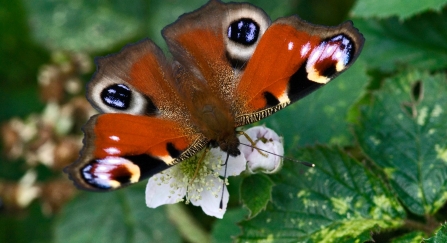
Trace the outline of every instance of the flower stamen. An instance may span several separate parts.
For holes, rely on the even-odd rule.
[[[201,164],[205,157],[209,151],[209,150],[208,146],[202,154],[200,158],[196,167],[196,169],[193,176],[190,181],[189,185],[191,185],[194,181],[198,174],[200,167]]]

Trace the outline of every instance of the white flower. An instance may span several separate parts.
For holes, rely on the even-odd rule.
[[[41,192],[39,187],[35,185],[35,184],[37,177],[37,173],[33,170],[28,170],[22,178],[20,179],[19,184],[18,190],[16,194],[16,196],[17,204],[23,208],[29,205],[34,199],[38,198]]]
[[[199,166],[197,163],[203,152],[150,178],[146,188],[146,203],[148,207],[155,208],[164,204],[171,204],[186,200],[186,204],[190,202],[196,206],[201,206],[203,211],[208,215],[219,218],[223,218],[229,198],[229,194],[226,186],[222,190],[223,180],[218,176],[224,176],[225,172],[225,162],[227,154],[216,148],[210,150]],[[242,154],[236,157],[230,156],[228,160],[226,176],[233,176],[238,175],[246,169],[246,160]],[[227,179],[225,178],[225,185],[228,185]],[[219,207],[222,201],[222,208]]]
[[[247,166],[248,170],[252,173],[256,173],[261,172],[269,174],[279,171],[282,166],[282,157],[280,157],[284,155],[284,150],[282,142],[282,138],[280,137],[272,130],[263,126],[257,126],[249,129],[245,132],[255,143],[256,148],[246,146],[241,146],[241,151],[244,155],[247,161]],[[246,137],[242,135],[238,138],[242,144],[251,144]],[[260,154],[257,148],[260,149],[263,154]],[[271,153],[268,153],[262,151],[267,151]]]
[[[246,133],[254,141],[257,148],[267,151],[277,155],[267,154],[268,153],[259,154],[258,150],[251,147],[251,144],[243,134],[239,139],[242,144],[238,147],[242,154],[236,157],[230,156],[226,166],[224,164],[227,157],[227,153],[223,152],[218,148],[212,149],[206,155],[200,165],[198,163],[204,151],[150,178],[146,188],[146,203],[148,207],[153,208],[166,204],[172,204],[183,201],[202,207],[202,210],[208,215],[219,218],[223,218],[229,198],[229,194],[226,185],[228,185],[227,178],[224,178],[225,182],[220,177],[224,177],[226,168],[226,177],[238,175],[247,169],[252,173],[258,172],[273,173],[279,170],[282,164],[281,156],[285,153],[280,137],[273,130],[259,126],[248,129]]]

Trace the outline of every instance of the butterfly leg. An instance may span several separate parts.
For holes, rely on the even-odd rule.
[[[226,185],[226,180],[227,176],[226,178],[227,170],[227,164],[229,157],[229,153],[227,153],[227,155],[225,163],[225,169],[223,181],[222,186],[222,191],[221,198],[219,206],[220,209],[224,208],[223,207],[223,203],[224,189]]]
[[[252,148],[256,149],[259,153],[260,154],[265,157],[268,157],[268,155],[262,152],[261,151],[260,149],[256,147],[256,143],[248,136],[248,134],[243,131],[237,131],[237,133],[238,133],[245,136],[247,139],[251,144]]]

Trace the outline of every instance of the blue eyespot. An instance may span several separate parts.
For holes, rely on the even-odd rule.
[[[103,102],[110,107],[121,110],[125,110],[129,108],[131,99],[131,90],[126,86],[122,84],[114,84],[109,86],[102,91],[100,95]]]
[[[259,27],[258,23],[257,23],[251,19],[247,18],[242,18],[231,23],[229,27],[228,26],[227,36],[229,39],[237,43],[248,46],[254,44],[257,40],[259,36],[260,27]]]

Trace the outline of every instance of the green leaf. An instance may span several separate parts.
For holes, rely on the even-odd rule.
[[[166,26],[172,23],[183,14],[194,11],[206,3],[208,1],[200,0],[188,0],[190,1],[176,0],[162,1],[152,0],[150,3],[150,7],[147,14],[148,18],[147,22],[149,23],[147,29],[148,36],[167,53],[167,46],[161,34],[161,30]],[[222,2],[248,2],[266,11],[273,20],[279,17],[285,16],[290,9],[290,6],[294,6],[299,1],[295,0],[284,0],[279,2],[267,0],[237,0],[231,1],[225,0]]]
[[[422,12],[429,11],[440,11],[442,7],[446,5],[447,1],[445,0],[427,0],[423,1],[415,0],[398,1],[380,0],[358,0],[353,10],[352,15],[367,18],[375,17],[382,18],[393,16],[398,16],[401,20],[412,16]]]
[[[240,207],[236,209],[228,209],[225,214],[223,219],[217,220],[213,226],[212,233],[212,241],[210,242],[216,243],[220,243],[220,242],[224,243],[231,242],[236,236],[240,234],[240,229],[237,225],[237,223],[245,218],[247,214],[247,209]]]
[[[206,1],[200,0],[191,0],[187,1],[177,0],[162,1],[156,0],[151,0],[149,6],[147,16],[148,19],[146,21],[150,24],[147,24],[147,28],[146,32],[149,37],[163,50],[168,53],[167,45],[161,34],[162,29],[175,21],[183,14],[194,11],[206,3]]]
[[[439,230],[438,230],[434,236],[429,238],[430,239],[425,239],[424,238],[423,243],[443,243],[447,242],[447,226],[445,223],[444,226],[443,224]]]
[[[354,129],[358,142],[368,157],[384,170],[392,187],[403,203],[412,212],[419,215],[433,214],[447,201],[447,80],[445,75],[431,75],[415,71],[402,74],[386,80],[381,90],[372,94],[369,100],[369,104],[360,106],[360,118]]]
[[[23,1],[1,1],[0,16],[1,29],[0,34],[0,76],[2,79],[2,87],[0,97],[0,108],[3,112],[3,107],[7,108],[9,105],[4,105],[3,101],[8,101],[3,97],[5,93],[11,96],[14,86],[22,88],[29,87],[31,83],[36,83],[36,74],[41,64],[48,60],[49,56],[42,48],[33,43],[29,33],[29,23],[27,20],[26,12]],[[28,102],[29,105],[35,102]]]
[[[242,222],[243,234],[237,239],[241,242],[255,242],[264,240],[274,242],[353,242],[357,240],[361,242],[370,239],[370,230],[380,227],[385,229],[394,228],[403,224],[406,213],[381,180],[356,161],[338,149],[317,146],[317,147],[300,150],[295,156],[306,161],[311,161],[316,164],[316,168],[306,168],[296,163],[286,163],[280,173],[271,177],[276,186],[273,190],[272,202],[268,206],[266,211],[262,212],[255,218]]]
[[[55,242],[89,242],[93,240],[99,242],[180,242],[180,238],[179,234],[167,218],[164,212],[163,208],[151,209],[146,207],[144,200],[144,187],[137,185],[128,188],[113,192],[101,193],[82,193],[75,199],[67,205],[59,216],[55,231]]]
[[[274,184],[268,177],[262,174],[256,174],[245,178],[241,184],[241,198],[243,203],[247,208],[250,212],[249,217],[254,217],[259,213],[266,208],[267,204],[271,199],[272,188]]]
[[[310,145],[318,143],[326,143],[342,145],[348,145],[353,140],[346,121],[346,114],[352,104],[362,95],[363,89],[368,80],[366,73],[365,64],[361,62],[357,62],[351,68],[341,75],[335,80],[313,93],[294,104],[260,122],[261,123],[266,123],[267,127],[271,128],[276,131],[279,135],[284,137],[284,143],[286,152],[290,151],[290,149],[305,145]]]
[[[61,1],[44,0],[40,1],[24,1],[30,13],[30,21],[32,29],[32,34],[37,41],[48,48],[79,51],[105,50],[111,46],[135,36],[143,27],[146,5],[144,0],[132,1],[132,5],[127,2],[117,0],[103,1],[91,1],[87,0],[71,1]]]
[[[377,68],[383,71],[388,72],[392,71],[398,67],[409,67],[431,70],[443,69],[447,67],[447,42],[445,41],[447,34],[447,8],[441,14],[429,12],[412,18],[404,22],[400,21],[396,18],[377,20],[370,19],[366,20],[362,19],[354,19],[355,25],[365,37],[366,41],[362,52],[360,58],[368,62],[368,68]]]
[[[180,0],[161,1],[157,0],[138,0],[129,2],[117,0],[103,1],[93,1],[85,0],[60,2],[48,0],[41,1],[25,1],[30,14],[30,21],[32,25],[32,34],[37,41],[48,48],[78,51],[100,51],[107,50],[112,46],[132,40],[143,38],[148,36],[164,50],[168,50],[161,34],[161,30],[166,26],[174,22],[182,14],[193,11],[204,5],[207,1],[199,0],[184,1]],[[282,16],[288,5],[286,1],[280,4],[269,1],[254,3],[260,6],[271,6],[267,10],[275,17]],[[287,0],[291,3],[295,0]]]
[[[391,241],[391,243],[420,243],[423,239],[425,235],[423,232],[418,231],[414,231],[412,232],[411,232],[402,236],[394,238]]]
[[[29,116],[30,113],[40,111],[44,109],[44,105],[41,101],[37,92],[37,84],[35,83],[31,85],[25,85],[5,87],[0,92],[0,108],[2,112],[0,114],[0,121],[3,122],[13,117],[23,116],[21,117]]]
[[[27,243],[37,243],[52,242],[52,223],[54,218],[53,216],[43,215],[42,208],[39,202],[33,202],[28,208],[17,211],[9,210],[2,205],[2,211],[0,214],[0,242]]]
[[[285,0],[281,1],[259,0],[233,0],[235,1],[228,0],[224,0],[224,2],[247,2],[252,4],[262,9],[268,14],[272,21],[278,18],[283,17],[286,15],[296,14],[291,7],[291,6],[296,7],[302,2],[298,0]]]

